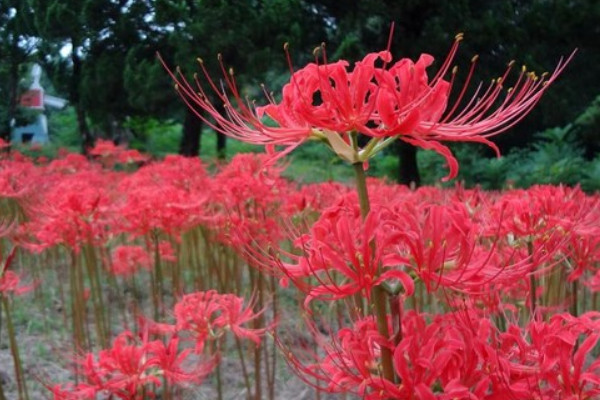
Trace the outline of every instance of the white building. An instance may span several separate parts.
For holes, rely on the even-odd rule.
[[[45,94],[44,90],[40,84],[41,72],[41,66],[34,64],[31,71],[33,82],[29,89],[20,97],[19,104],[22,107],[40,111],[33,123],[23,126],[14,126],[14,120],[11,135],[11,141],[15,143],[31,143],[44,144],[49,142],[47,118],[44,112],[46,108],[62,109],[67,105],[67,100]]]

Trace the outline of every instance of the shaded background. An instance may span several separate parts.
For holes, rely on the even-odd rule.
[[[385,49],[391,20],[397,22],[392,49],[395,58],[416,58],[424,51],[443,61],[456,33],[466,33],[456,62],[465,73],[473,54],[481,57],[473,80],[487,82],[503,73],[510,59],[540,73],[553,68],[560,57],[579,49],[576,57],[530,115],[512,130],[495,138],[506,157],[496,161],[484,147],[453,146],[461,162],[461,178],[467,185],[480,184],[489,189],[511,185],[528,186],[535,183],[581,183],[588,191],[600,187],[600,77],[600,2],[595,0],[467,1],[440,2],[433,0],[376,1],[294,0],[0,0],[0,135],[8,140],[11,120],[24,125],[32,116],[17,106],[19,95],[30,85],[28,72],[33,61],[43,66],[46,91],[70,100],[68,110],[50,114],[50,134],[54,147],[89,148],[97,138],[110,139],[158,155],[174,151],[190,156],[199,154],[202,125],[177,98],[172,83],[154,55],[158,50],[170,65],[179,65],[190,77],[197,69],[196,58],[201,56],[215,75],[219,73],[216,55],[221,52],[227,65],[234,67],[238,81],[249,97],[261,100],[260,82],[276,93],[290,77],[281,45],[289,41],[295,69],[312,60],[312,48],[325,41],[331,61],[342,57],[354,62],[369,52]],[[376,161],[371,173],[391,175],[402,182],[433,183],[446,173],[443,161],[435,155],[399,145]],[[202,148],[202,154],[225,155],[225,139],[210,140],[219,150]],[[296,157],[306,159],[324,157],[310,148]],[[228,155],[240,148],[229,145]]]

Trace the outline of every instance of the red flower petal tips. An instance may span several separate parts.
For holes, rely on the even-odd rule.
[[[449,166],[448,180],[455,177],[458,171],[458,163],[450,151],[441,141],[466,141],[483,143],[493,148],[498,154],[498,149],[488,138],[505,131],[524,118],[541,97],[551,83],[555,81],[573,56],[560,60],[552,73],[539,76],[523,67],[514,84],[507,90],[503,90],[514,63],[510,63],[504,74],[495,80],[484,90],[480,83],[469,100],[463,99],[469,85],[477,57],[473,58],[469,74],[454,103],[450,104],[449,100],[457,69],[451,65],[463,35],[458,34],[447,57],[435,75],[430,77],[426,70],[434,63],[434,58],[427,54],[421,55],[417,62],[404,58],[390,65],[392,56],[389,50],[368,54],[351,69],[348,61],[327,62],[324,45],[317,49],[316,54],[321,53],[323,57],[293,73],[286,44],[285,49],[292,72],[290,80],[283,88],[279,102],[270,94],[265,93],[268,104],[262,107],[243,99],[231,70],[227,71],[220,56],[223,85],[218,87],[200,59],[203,78],[195,76],[193,84],[187,81],[180,71],[170,73],[183,100],[204,122],[219,132],[248,143],[266,145],[270,152],[276,144],[287,147],[285,154],[308,139],[323,140],[341,157],[352,163],[363,162],[367,160],[394,140],[399,139],[419,147],[436,151],[446,158]],[[360,150],[355,137],[358,133],[371,137],[370,142]]]

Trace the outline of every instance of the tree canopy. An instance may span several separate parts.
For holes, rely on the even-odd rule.
[[[594,0],[553,1],[543,0],[488,1],[460,0],[446,3],[430,0],[341,2],[330,0],[79,0],[67,2],[56,0],[0,0],[0,120],[4,137],[8,135],[9,121],[15,117],[19,78],[32,60],[41,64],[59,95],[67,97],[75,110],[83,145],[88,147],[99,134],[119,141],[130,118],[149,118],[182,121],[184,128],[182,152],[192,155],[196,153],[201,125],[177,98],[171,82],[155,56],[158,51],[170,66],[178,66],[190,76],[198,69],[196,58],[201,56],[212,73],[219,74],[216,56],[221,53],[225,64],[234,68],[237,80],[247,89],[250,97],[261,97],[259,84],[265,82],[273,91],[283,84],[289,74],[281,46],[288,41],[296,68],[312,59],[312,48],[326,41],[330,59],[345,58],[352,62],[361,58],[367,53],[385,48],[391,23],[395,20],[396,28],[391,49],[395,57],[418,57],[423,51],[443,58],[456,33],[464,32],[466,38],[459,54],[459,69],[466,70],[473,55],[480,55],[473,79],[485,82],[502,74],[508,61],[513,60],[539,72],[552,68],[560,58],[578,48],[578,54],[556,85],[523,123],[498,139],[500,147],[524,146],[535,132],[554,126],[563,126],[576,119],[600,93],[600,83],[595,66],[600,64],[600,25],[600,4]],[[593,143],[597,137],[588,130],[583,139],[592,153],[598,149]]]

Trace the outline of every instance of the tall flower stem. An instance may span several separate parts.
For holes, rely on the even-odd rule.
[[[537,298],[536,294],[537,290],[537,284],[535,275],[532,270],[529,276],[530,282],[530,313],[533,319],[536,309],[536,302]],[[533,253],[533,244],[530,239],[527,244],[529,257],[531,258]]]
[[[387,304],[386,293],[383,287],[379,285],[372,288],[370,307],[374,310],[377,323],[378,330],[381,335],[389,340],[390,336],[388,327],[387,314]],[[363,162],[353,164],[356,186],[360,205],[361,215],[364,221],[370,210],[370,204]],[[391,349],[385,346],[381,348],[382,366],[383,377],[391,382],[395,382],[395,376],[393,367],[392,354]]]
[[[23,369],[19,353],[14,326],[12,321],[11,310],[8,298],[0,293],[0,300],[4,308],[4,312],[6,316],[6,326],[8,335],[10,350],[13,358],[18,391],[18,396],[19,400],[29,400],[29,397]]]

